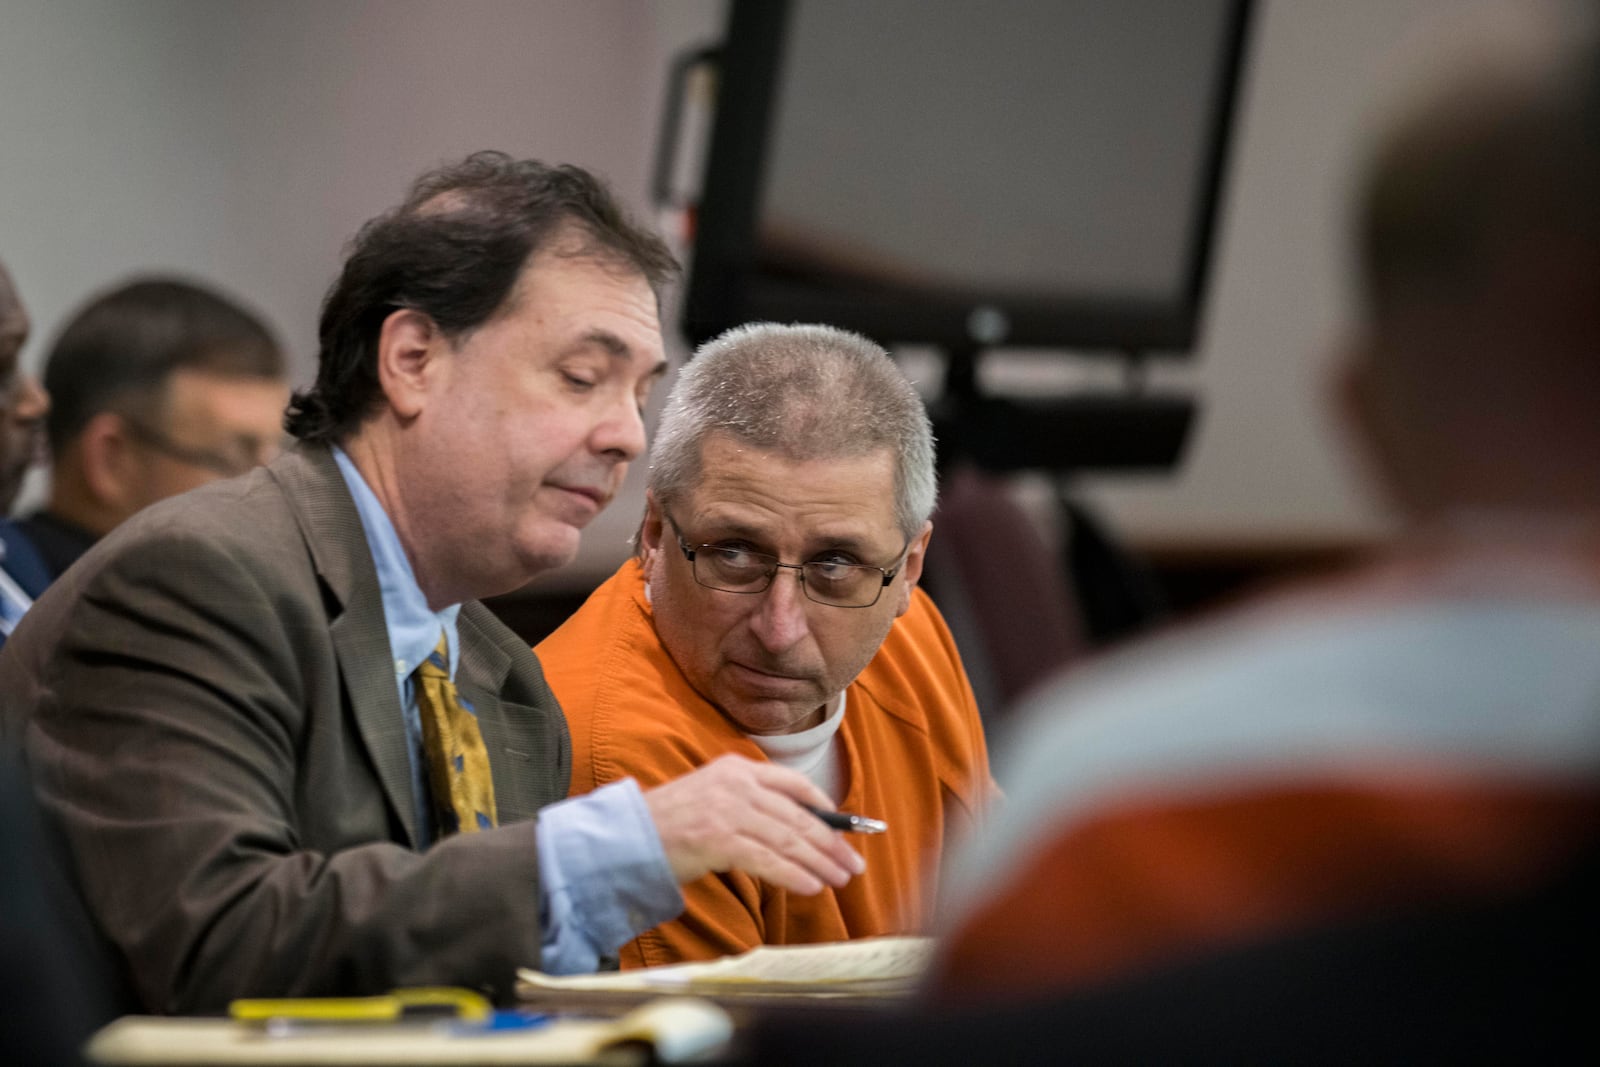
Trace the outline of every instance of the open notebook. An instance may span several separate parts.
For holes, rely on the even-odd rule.
[[[931,938],[908,936],[887,936],[820,944],[758,947],[742,954],[704,962],[676,964],[596,975],[553,976],[529,969],[519,971],[518,990],[525,996],[552,991],[651,993],[760,994],[819,997],[902,996],[911,992],[928,964],[933,950]]]
[[[260,1026],[217,1018],[124,1017],[99,1031],[85,1049],[89,1063],[105,1065],[292,1064],[300,1065],[553,1064],[638,1062],[679,1063],[703,1058],[724,1049],[733,1035],[732,1021],[720,1007],[695,998],[659,998],[616,1019],[556,1018],[533,1028],[508,1030],[480,1029],[448,1023],[353,1024],[341,1026],[309,1026],[276,1032]],[[648,1045],[651,1055],[632,1057],[611,1055],[632,1044]]]

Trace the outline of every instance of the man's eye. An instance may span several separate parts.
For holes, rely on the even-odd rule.
[[[809,573],[814,577],[831,581],[844,580],[858,573],[855,561],[849,557],[839,554],[830,554],[810,562],[808,566]]]
[[[747,549],[735,546],[736,547],[720,547],[713,549],[719,563],[726,568],[737,570],[743,569],[758,570],[763,568],[763,562],[757,554]]]
[[[586,391],[595,388],[596,382],[587,377],[563,370],[562,376],[568,385],[580,391]]]

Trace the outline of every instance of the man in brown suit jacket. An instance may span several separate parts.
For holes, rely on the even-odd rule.
[[[802,777],[732,758],[645,793],[632,783],[595,805],[562,804],[571,758],[566,726],[533,655],[474,598],[507,591],[572,557],[580,530],[607,502],[645,441],[639,411],[663,364],[655,291],[674,266],[659,240],[634,228],[587,173],[484,153],[421,178],[403,205],[364,227],[323,309],[318,381],[291,404],[287,427],[302,443],[268,467],[160,503],[118,528],[34,606],[0,657],[0,724],[24,749],[44,811],[64,842],[68,872],[136,1007],[165,1013],[220,1009],[233,997],[369,993],[402,985],[454,983],[507,994],[517,965],[582,970],[683,906],[676,884],[737,866],[801,892],[842,884],[861,869],[859,857],[801,805],[832,805]],[[497,825],[451,835],[431,785],[413,672],[444,639],[448,670],[481,731],[492,775]]]

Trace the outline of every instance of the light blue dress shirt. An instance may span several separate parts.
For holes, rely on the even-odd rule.
[[[537,842],[541,891],[542,970],[554,974],[586,973],[638,933],[680,914],[684,902],[637,782],[626,779],[541,809]],[[425,849],[431,842],[434,822],[420,715],[415,697],[414,670],[437,646],[441,633],[448,638],[450,676],[454,679],[459,662],[457,623],[460,605],[430,610],[388,515],[343,449],[332,449],[353,498],[377,572],[401,707],[405,715],[419,842]]]

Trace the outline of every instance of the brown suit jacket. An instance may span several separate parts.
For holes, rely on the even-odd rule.
[[[0,657],[0,722],[24,750],[46,815],[62,836],[69,875],[145,1011],[186,1012],[219,1009],[232,997],[366,993],[415,984],[464,984],[506,995],[518,965],[537,965],[540,948],[534,814],[566,793],[571,753],[565,722],[530,649],[477,602],[462,606],[459,686],[479,715],[493,770],[501,829],[451,838],[418,853],[407,746],[376,574],[354,504],[326,447],[303,447],[256,472],[155,505],[113,532],[38,601]]]

